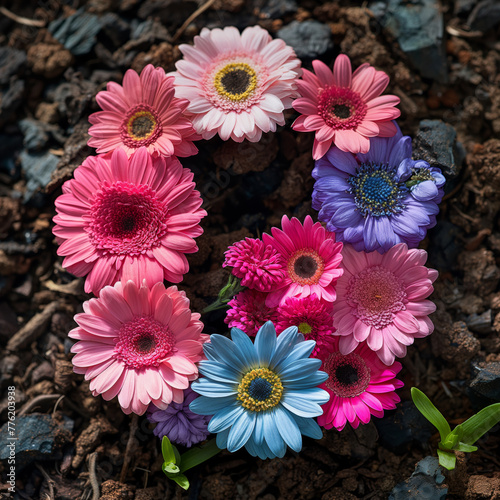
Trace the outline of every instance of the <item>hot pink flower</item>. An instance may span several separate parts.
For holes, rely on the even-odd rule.
[[[433,332],[433,322],[427,316],[437,309],[432,301],[425,300],[433,291],[432,284],[438,276],[438,272],[424,266],[428,255],[424,250],[414,249],[409,250],[406,244],[397,244],[383,255],[376,251],[368,253],[357,252],[349,245],[344,246],[343,259],[344,274],[337,282],[337,301],[334,305],[334,325],[337,329],[336,334],[341,336],[339,344],[340,351],[344,354],[352,352],[360,342],[366,341],[368,345],[386,365],[392,365],[396,357],[404,357],[408,346],[414,343],[414,338],[422,338]]]
[[[235,27],[210,30],[203,28],[199,36],[194,36],[194,46],[180,45],[179,49],[183,52],[184,59],[176,63],[175,82],[176,96],[187,99],[190,103],[187,110],[197,132],[206,140],[218,133],[223,140],[231,139],[241,143],[245,138],[252,142],[259,141],[263,132],[276,131],[276,124],[285,125],[283,110],[291,107],[292,99],[298,96],[295,83],[300,73],[300,61],[296,57],[293,49],[278,39],[272,40],[268,32],[258,26],[246,28],[241,34]]]
[[[174,78],[166,76],[165,71],[150,64],[143,69],[140,76],[132,69],[126,71],[123,81],[123,87],[114,82],[108,82],[106,91],[99,92],[95,98],[103,110],[90,115],[89,120],[92,125],[89,130],[91,137],[88,142],[89,146],[97,148],[97,153],[106,153],[122,146],[129,155],[141,147],[147,147],[149,153],[166,157],[174,155],[184,157],[194,155],[198,150],[191,141],[201,138],[196,134],[191,122],[183,114],[188,105],[187,101],[174,96]]]
[[[327,429],[335,428],[341,431],[348,421],[353,428],[357,428],[360,423],[367,424],[373,415],[380,418],[386,409],[394,409],[401,398],[393,391],[405,385],[401,381],[395,378],[402,366],[398,361],[389,366],[385,366],[371,350],[364,344],[360,344],[352,353],[344,355],[336,350],[330,353],[321,353],[325,355],[321,369],[329,374],[329,378],[321,387],[330,394],[330,399],[323,407],[323,414],[318,417],[318,424]]]
[[[269,293],[266,303],[271,307],[275,307],[279,304],[284,304],[288,297],[305,297],[314,293],[319,298],[332,303],[336,298],[335,287],[336,280],[342,275],[343,271],[339,266],[342,259],[341,251],[342,243],[335,243],[335,234],[326,231],[319,222],[313,224],[312,217],[306,216],[303,226],[295,217],[290,220],[287,216],[282,216],[282,230],[275,227],[271,228],[272,236],[263,233],[263,243],[274,247],[286,262],[286,276],[277,289]]]
[[[224,321],[228,324],[229,328],[235,327],[240,329],[250,336],[255,336],[258,330],[268,321],[276,323],[278,315],[275,308],[268,307],[265,303],[267,294],[259,291],[248,289],[239,293],[228,303],[229,307],[226,317]]]
[[[201,235],[203,231],[198,222],[207,214],[200,206],[202,202],[199,192],[194,189],[193,174],[182,166],[176,158],[152,158],[145,148],[141,148],[129,159],[123,150],[116,150],[112,155],[89,157],[74,173],[74,179],[63,184],[63,194],[56,199],[55,203],[58,214],[54,218],[55,225],[53,232],[60,245],[58,255],[66,256],[62,265],[77,276],[87,276],[84,290],[97,295],[103,286],[130,279],[140,284],[144,278],[149,286],[166,279],[171,282],[179,282],[190,267],[184,254],[198,251],[194,238]]]
[[[199,319],[200,315],[191,313],[185,293],[172,286],[166,289],[162,283],[158,283],[150,290],[144,283],[141,287],[130,281],[124,284],[119,282],[102,290],[99,298],[89,300],[83,304],[84,313],[75,315],[75,320],[79,326],[69,333],[69,337],[79,340],[72,348],[74,372],[85,375],[85,379],[90,381],[90,389],[94,396],[101,394],[106,401],[116,397],[124,412],[128,414],[132,412],[142,415],[151,403],[163,410],[172,402],[181,403],[184,397],[184,391],[192,380],[198,378],[197,362],[204,359],[202,345],[210,337],[201,333],[203,325]]]
[[[293,326],[297,326],[299,332],[303,334],[306,340],[313,340],[317,343],[311,355],[316,358],[320,349],[331,349],[338,338],[332,335],[335,331],[333,324],[333,303],[319,300],[315,294],[312,295],[302,298],[289,297],[284,304],[278,307],[277,312],[277,319],[276,330],[278,334],[287,328]]]
[[[241,279],[241,285],[263,292],[268,292],[281,282],[285,275],[285,262],[279,253],[272,247],[264,244],[261,240],[251,238],[247,238],[231,245],[225,253],[225,260],[222,267],[228,266],[233,267],[232,274]]]
[[[318,160],[326,153],[333,143],[342,151],[354,153],[367,153],[370,147],[369,137],[393,137],[396,132],[396,126],[390,121],[400,116],[400,111],[394,107],[401,101],[398,97],[393,95],[380,96],[389,83],[389,76],[381,71],[377,71],[367,63],[363,64],[353,74],[349,58],[342,54],[336,58],[332,72],[323,62],[316,60],[312,63],[316,74],[303,69],[303,80],[297,82],[301,97],[293,102],[294,109],[303,114],[293,123],[293,129],[301,132],[316,131],[313,149],[313,159]]]

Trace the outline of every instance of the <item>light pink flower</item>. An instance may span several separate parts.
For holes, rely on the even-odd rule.
[[[96,97],[97,102],[103,110],[90,115],[89,120],[92,125],[89,130],[91,137],[88,142],[89,146],[97,148],[97,153],[106,153],[121,147],[130,155],[142,146],[147,147],[149,153],[166,157],[175,156],[187,157],[196,154],[198,150],[191,141],[201,138],[196,134],[191,122],[183,114],[188,105],[187,101],[174,96],[174,78],[166,76],[165,71],[150,64],[143,69],[140,76],[132,69],[126,71],[122,86],[114,82],[108,82],[106,91],[99,92]]]
[[[369,137],[393,137],[396,132],[396,126],[390,121],[400,116],[400,111],[394,107],[401,101],[398,97],[393,95],[380,96],[388,85],[389,79],[387,74],[374,68],[367,63],[362,64],[353,74],[349,58],[342,54],[336,58],[332,72],[329,67],[319,60],[312,61],[315,74],[307,70],[303,70],[302,80],[297,82],[301,97],[293,102],[294,109],[302,114],[293,124],[293,129],[302,132],[316,131],[313,149],[313,159],[318,160],[326,153],[333,143],[344,152],[359,153],[367,153],[370,147]]]
[[[144,278],[149,286],[166,279],[171,282],[180,282],[189,268],[185,253],[193,253],[198,250],[194,238],[201,235],[203,231],[198,222],[207,214],[200,206],[202,202],[199,192],[195,190],[192,171],[183,168],[176,158],[152,158],[145,148],[141,148],[129,159],[123,150],[116,150],[112,155],[89,157],[74,173],[75,178],[63,184],[63,194],[56,199],[55,203],[58,214],[54,217],[55,226],[53,231],[60,246],[57,254],[65,257],[62,265],[78,277],[88,275],[85,284],[85,292],[97,294],[106,285],[111,285],[120,280],[141,283]]]
[[[401,398],[393,391],[405,385],[401,381],[395,378],[402,366],[398,361],[389,366],[384,365],[373,352],[363,342],[352,353],[344,355],[337,350],[330,352],[322,352],[320,357],[324,357],[321,369],[329,374],[329,378],[321,387],[330,394],[330,400],[322,406],[323,414],[318,417],[318,424],[327,429],[334,427],[341,432],[348,421],[353,428],[357,428],[360,423],[367,424],[373,415],[380,418],[386,409],[394,409]]]
[[[336,298],[335,285],[337,279],[342,275],[343,271],[339,266],[342,259],[342,243],[335,243],[335,234],[325,230],[321,223],[314,223],[310,216],[306,217],[303,226],[297,218],[290,219],[286,216],[282,217],[282,230],[275,227],[271,228],[272,236],[263,233],[263,243],[274,247],[286,262],[286,276],[276,290],[270,292],[266,301],[268,306],[275,307],[279,304],[284,304],[288,297],[305,297],[314,293],[319,298],[332,303]]]
[[[278,39],[273,40],[267,31],[258,26],[248,27],[241,33],[234,27],[210,30],[203,28],[199,36],[194,36],[194,45],[179,45],[185,59],[176,62],[175,82],[176,96],[189,100],[187,111],[197,132],[205,139],[209,139],[218,133],[223,140],[231,139],[241,143],[245,138],[252,142],[259,141],[263,132],[276,131],[276,125],[285,125],[283,110],[291,107],[292,100],[299,95],[296,90],[296,80],[300,74],[300,61],[296,57],[293,49]]]
[[[91,299],[83,304],[84,313],[75,315],[75,320],[79,326],[69,333],[69,337],[79,340],[70,350],[76,354],[72,359],[75,373],[84,374],[86,380],[90,380],[90,389],[95,397],[100,393],[106,401],[118,396],[118,401],[124,412],[142,415],[151,403],[163,410],[172,402],[181,403],[184,397],[184,391],[192,380],[198,378],[197,362],[204,359],[202,345],[210,337],[201,333],[204,324],[199,320],[200,315],[191,313],[185,293],[172,286],[166,289],[162,283],[158,283],[150,290],[144,283],[141,287],[129,280],[126,284],[119,282],[102,290],[99,298]]]
[[[312,295],[302,298],[289,297],[284,304],[277,307],[277,317],[276,330],[278,334],[287,328],[292,326],[296,326],[299,332],[303,334],[306,340],[314,340],[316,345],[312,353],[312,357],[316,357],[320,349],[332,349],[332,345],[336,342],[337,338],[332,334],[336,331],[333,325],[333,303],[320,300],[314,293]]]
[[[267,295],[268,294],[254,290],[248,289],[239,293],[228,303],[229,307],[226,318],[224,320],[230,328],[236,327],[243,331],[250,336],[255,336],[258,330],[268,321],[276,323],[278,315],[275,308],[268,307],[265,303]]]
[[[368,253],[355,251],[350,245],[344,245],[343,262],[344,273],[337,283],[337,301],[334,305],[334,325],[337,329],[336,334],[341,336],[339,343],[340,350],[344,355],[352,352],[360,342],[366,341],[368,345],[386,365],[391,365],[397,357],[404,357],[408,346],[413,344],[415,338],[422,338],[432,333],[434,327],[432,321],[427,316],[436,310],[435,304],[429,300],[425,300],[433,291],[432,284],[438,276],[438,272],[424,266],[428,255],[424,250],[408,249],[407,244],[398,244],[382,255],[376,251]]]
[[[241,279],[241,285],[263,292],[269,292],[278,284],[282,281],[285,276],[285,262],[279,253],[269,245],[266,246],[260,239],[246,238],[231,245],[225,253],[225,260],[222,267],[233,267],[232,274]]]

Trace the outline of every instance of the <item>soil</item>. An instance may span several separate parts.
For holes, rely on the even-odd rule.
[[[218,0],[181,30],[183,23],[200,6],[194,1],[158,0],[14,1],[0,15],[0,304],[1,385],[0,418],[5,423],[8,409],[7,387],[16,386],[16,419],[32,416],[31,423],[50,415],[55,432],[52,451],[39,454],[17,473],[16,499],[207,499],[211,500],[386,499],[395,485],[409,478],[420,458],[436,454],[437,433],[401,410],[410,400],[410,387],[419,386],[453,424],[461,423],[484,405],[500,401],[471,383],[478,371],[500,361],[500,139],[500,22],[485,28],[477,19],[472,0],[442,0],[446,79],[425,78],[393,34],[383,28],[366,5],[356,2]],[[282,26],[310,19],[329,25],[333,44],[320,58],[330,65],[339,51],[350,55],[354,68],[367,61],[392,77],[387,92],[400,96],[402,115],[398,123],[405,134],[417,137],[421,120],[441,120],[453,128],[466,156],[461,162],[455,145],[453,160],[443,166],[449,181],[436,226],[421,245],[430,252],[428,265],[441,271],[432,298],[439,308],[432,318],[437,329],[429,338],[417,340],[403,361],[401,400],[398,410],[386,413],[385,425],[373,421],[355,430],[325,431],[322,441],[305,440],[300,454],[289,451],[283,459],[260,461],[241,451],[231,454],[226,451],[188,473],[192,488],[186,493],[162,474],[160,444],[145,416],[135,420],[123,414],[116,402],[92,396],[82,376],[73,374],[67,332],[76,325],[72,319],[89,297],[83,291],[83,280],[64,271],[51,230],[55,199],[76,167],[94,151],[86,145],[89,114],[99,110],[94,97],[110,79],[120,82],[127,68],[141,69],[150,62],[171,71],[180,56],[179,43],[189,43],[202,27],[261,25],[275,35]],[[199,155],[181,161],[192,170],[209,215],[202,222],[205,233],[197,240],[201,251],[189,256],[190,272],[180,286],[187,292],[195,312],[212,302],[229,275],[221,266],[226,245],[250,235],[257,236],[280,224],[281,216],[318,216],[311,206],[312,135],[294,133],[290,126],[296,116],[292,109],[286,113],[287,125],[256,144],[224,143],[216,138],[198,142]],[[445,473],[450,499],[500,499],[500,434],[497,427],[478,442],[479,451],[460,457],[456,472]],[[86,34],[67,49],[48,30],[50,23],[78,13]],[[227,332],[221,311],[203,315],[206,333]],[[57,164],[48,178],[38,163],[42,155]],[[101,31],[91,35],[94,20],[101,19]],[[7,461],[1,461],[0,472],[4,480],[8,471]],[[8,483],[0,485],[0,495],[8,499]],[[134,32],[144,20],[150,23],[141,33]],[[498,370],[490,372],[498,387]]]

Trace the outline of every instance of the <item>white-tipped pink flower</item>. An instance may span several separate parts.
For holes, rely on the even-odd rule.
[[[241,143],[245,138],[252,142],[259,141],[263,132],[276,131],[276,126],[285,124],[283,110],[291,107],[292,100],[299,95],[296,90],[296,80],[301,73],[300,64],[292,48],[279,39],[272,39],[268,32],[258,26],[246,28],[241,34],[235,27],[209,30],[204,27],[199,36],[194,37],[194,46],[183,45],[179,47],[185,58],[176,63],[175,82],[176,96],[190,101],[187,111],[197,132],[205,139],[209,139],[218,133],[223,140],[231,139]]]
[[[194,239],[204,232],[198,222],[206,215],[206,211],[200,208],[202,201],[200,194],[195,188],[192,171],[183,168],[176,158],[154,158],[142,147],[130,159],[122,149],[110,155],[87,158],[83,164],[74,171],[74,178],[63,185],[63,194],[56,199],[55,203],[58,214],[54,217],[55,226],[53,231],[60,246],[57,254],[65,257],[62,265],[78,277],[88,275],[85,284],[85,292],[97,294],[105,286],[130,279],[139,284],[144,278],[149,287],[165,279],[178,284],[190,267],[184,254],[196,252],[198,248]]]
[[[396,126],[390,121],[400,116],[400,111],[394,107],[401,101],[398,97],[393,95],[380,96],[390,82],[387,74],[374,68],[365,62],[353,73],[349,58],[341,53],[335,60],[333,71],[325,64],[318,60],[312,61],[315,74],[307,70],[303,70],[302,80],[297,82],[301,97],[293,102],[293,108],[302,114],[293,124],[293,129],[302,132],[316,131],[313,149],[313,158],[318,161],[334,143],[342,151],[354,153],[367,153],[370,147],[369,137],[393,137],[396,132]]]
[[[196,135],[191,122],[183,114],[188,105],[188,101],[176,97],[172,77],[167,77],[164,70],[150,64],[143,69],[140,75],[130,68],[125,74],[122,86],[114,82],[108,82],[106,91],[99,92],[96,97],[97,102],[103,110],[90,115],[89,120],[92,125],[89,130],[91,137],[88,142],[89,146],[97,148],[97,153],[106,153],[121,147],[130,155],[141,147],[146,147],[149,153],[166,157],[175,156],[187,157],[196,154],[198,150],[191,141],[201,138]]]
[[[119,282],[102,290],[99,298],[91,299],[83,304],[84,313],[75,315],[75,320],[79,326],[69,333],[69,337],[78,340],[71,350],[75,355],[72,360],[75,373],[84,374],[94,396],[101,394],[105,400],[110,400],[117,396],[120,405],[125,413],[143,414],[151,403],[163,410],[172,402],[181,403],[184,397],[184,391],[198,376],[197,362],[204,359],[202,344],[208,340],[208,335],[202,334],[203,324],[199,319],[201,315],[191,313],[185,293],[172,286],[166,289],[162,283],[157,283],[151,290],[144,284],[140,287],[130,280],[124,284]]]
[[[405,357],[408,345],[413,344],[415,338],[422,338],[432,333],[434,327],[432,321],[427,316],[436,310],[435,303],[425,299],[433,292],[432,284],[438,276],[437,271],[425,267],[427,252],[419,249],[408,249],[407,244],[397,244],[383,255],[376,251],[368,253],[357,252],[349,245],[344,245],[343,260],[344,275],[337,282],[337,300],[334,306],[334,325],[337,329],[336,335],[340,335],[339,346],[341,353],[345,355],[351,353],[359,343],[366,341],[368,345],[386,365],[391,365],[397,357]]]

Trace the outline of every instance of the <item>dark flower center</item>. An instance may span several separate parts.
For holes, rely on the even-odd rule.
[[[223,87],[228,93],[235,94],[240,94],[246,91],[250,85],[251,81],[250,75],[245,71],[241,69],[235,69],[226,73],[221,79],[221,83]]]
[[[310,285],[318,283],[324,270],[324,261],[315,250],[306,248],[297,250],[288,260],[287,267],[289,277],[292,281],[300,284],[301,285]]]
[[[245,409],[256,412],[265,411],[274,408],[280,401],[283,391],[283,386],[278,375],[272,371],[266,368],[257,368],[246,372],[238,386],[238,394],[237,399]]]
[[[294,270],[297,275],[302,278],[309,278],[313,276],[316,272],[318,268],[318,263],[310,256],[301,256],[294,262]]]
[[[329,377],[325,383],[328,388],[337,396],[345,398],[354,397],[363,393],[370,383],[371,373],[370,369],[362,357],[357,354],[353,353],[344,356],[339,352],[333,352],[327,359],[324,364],[322,369],[328,373]]]
[[[254,69],[246,63],[229,63],[215,73],[213,84],[215,89],[219,95],[233,102],[244,101],[250,97],[254,92],[257,86],[257,75]]]
[[[358,372],[356,368],[350,365],[342,365],[337,368],[335,372],[335,376],[341,385],[349,386],[357,382],[359,378],[358,376]]]
[[[161,121],[155,109],[146,104],[140,104],[130,109],[127,114],[122,123],[120,131],[121,139],[126,146],[133,148],[138,148],[142,146],[147,146],[157,140],[162,133],[162,128]]]
[[[348,88],[333,86],[322,89],[318,97],[318,111],[320,116],[325,120],[326,124],[336,130],[355,130],[365,117],[367,112],[367,108],[366,104],[358,93]]]
[[[351,111],[350,107],[344,104],[337,104],[333,106],[333,113],[339,118],[346,119],[344,118],[349,118],[351,115]]]
[[[273,386],[268,380],[259,377],[253,380],[250,384],[248,391],[251,397],[258,401],[263,401],[267,399],[272,392]]]
[[[136,341],[136,350],[141,353],[146,354],[154,350],[156,346],[156,344],[155,340],[153,336],[147,336],[146,334],[146,336],[138,338]]]
[[[137,138],[141,139],[145,138],[153,131],[156,124],[152,115],[148,114],[135,117],[133,117],[130,126],[132,134]]]

